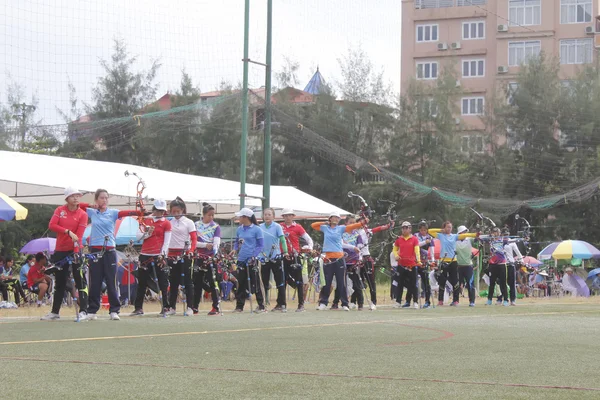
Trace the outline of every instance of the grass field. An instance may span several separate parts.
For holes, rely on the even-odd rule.
[[[315,311],[312,303],[304,313],[231,314],[215,317],[206,316],[157,318],[155,314],[109,322],[105,314],[97,321],[73,323],[73,309],[64,309],[61,321],[43,322],[32,318],[14,318],[13,310],[2,310],[0,317],[0,358],[3,368],[0,390],[3,399],[71,398],[92,399],[236,398],[242,399],[321,398],[369,399],[380,398],[528,398],[559,399],[600,398],[600,302],[592,300],[584,302],[561,300],[522,303],[519,307],[440,307],[428,310],[400,310],[383,307],[373,312]],[[26,309],[25,314],[38,315],[48,310]]]

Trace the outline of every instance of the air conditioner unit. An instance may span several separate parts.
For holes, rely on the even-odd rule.
[[[455,119],[455,124],[458,125],[461,123],[461,119],[457,117]]]
[[[505,24],[502,24],[497,26],[497,31],[500,32],[508,32],[509,26]]]
[[[498,66],[498,70],[497,68],[498,74],[504,74],[508,73],[508,69],[509,70],[507,66]]]
[[[457,49],[461,49],[461,43],[459,42],[453,42],[451,45],[452,49],[457,50]]]
[[[438,46],[438,51],[443,51],[448,50],[448,45],[445,43],[438,43],[437,48]]]
[[[457,88],[461,87],[461,82],[460,80],[456,80],[455,87]]]
[[[589,35],[591,34],[595,34],[595,30],[593,26],[586,26],[585,29],[585,33]]]

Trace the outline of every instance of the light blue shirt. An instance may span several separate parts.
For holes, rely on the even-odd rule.
[[[323,252],[343,252],[342,240],[342,236],[345,232],[347,226],[339,225],[332,228],[329,224],[324,224],[320,226],[321,233],[323,231],[324,236]]]
[[[263,232],[264,237],[263,242],[263,253],[260,258],[263,260],[267,257],[271,259],[275,258],[277,256],[281,255],[280,244],[280,238],[284,237],[283,228],[278,224],[273,222],[267,227],[266,223],[260,224],[260,227]]]
[[[101,247],[104,245],[104,240],[105,236],[108,236],[108,241],[106,245],[109,247],[116,247],[114,230],[115,232],[115,223],[118,218],[119,210],[113,209],[108,209],[102,213],[99,209],[87,208],[86,212],[87,212],[91,223],[90,246]]]
[[[26,263],[21,267],[20,272],[20,282],[26,286],[27,288],[27,275],[30,268],[30,264]]]
[[[438,231],[437,235],[437,239],[439,239],[441,247],[440,248],[440,258],[443,259],[445,258],[454,259],[455,255],[456,243],[458,239],[458,234],[446,234]]]
[[[252,224],[248,226],[239,226],[236,232],[236,240],[234,244],[234,249],[238,251],[238,260],[242,262],[247,262],[250,258],[259,256],[263,249],[263,230],[257,225]]]

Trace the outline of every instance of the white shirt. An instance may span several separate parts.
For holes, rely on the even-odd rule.
[[[514,241],[510,243],[504,245],[504,252],[507,259],[507,262],[513,264],[515,263],[515,259],[518,261],[522,262],[523,261],[523,257],[519,250],[517,245]]]
[[[184,249],[186,241],[191,243],[190,233],[196,231],[196,228],[194,222],[188,218],[183,216],[178,219],[174,217],[171,221],[172,231],[171,239],[169,243],[169,249]]]
[[[357,232],[361,239],[361,243],[357,245],[360,251],[360,256],[369,256],[370,254],[369,247],[369,243],[370,239],[369,235],[364,228],[360,228]]]

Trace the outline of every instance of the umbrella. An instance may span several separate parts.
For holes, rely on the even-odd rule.
[[[435,260],[440,259],[440,254],[441,248],[439,239],[433,239],[433,242],[434,246],[433,245],[434,256]],[[472,248],[471,251],[472,255],[475,256],[478,254],[479,250],[476,248]]]
[[[124,217],[124,218],[117,220],[115,224],[115,237],[117,246],[124,245],[128,245],[132,239],[135,244],[141,244],[140,240],[143,235],[139,228],[139,224],[136,217]],[[89,243],[91,232],[91,225],[88,225],[84,233],[83,238],[84,243]]]
[[[8,196],[0,192],[0,221],[21,220],[27,219],[28,210],[20,204],[15,201]]]
[[[587,279],[590,279],[594,277],[595,276],[600,274],[600,268],[596,268],[588,273]]]
[[[47,252],[50,254],[54,253],[56,245],[56,238],[49,238],[45,237],[47,238],[42,238],[33,240],[27,243],[20,251],[20,253],[25,254],[35,254],[41,252]]]
[[[575,274],[571,275],[565,274],[562,279],[563,290],[571,292],[575,296],[589,297],[590,293],[589,289],[584,279],[579,276]]]
[[[535,258],[530,256],[525,256],[527,257],[523,257],[523,264],[528,265],[532,267],[536,266],[540,266],[544,263],[540,261]]]
[[[543,260],[548,260],[552,258],[556,260],[569,260],[573,258],[583,259],[600,258],[600,250],[599,250],[590,244],[584,241],[574,240],[567,240],[565,241],[552,243],[542,250],[538,255],[538,259]]]

